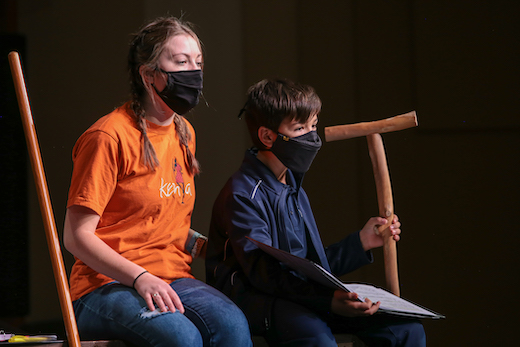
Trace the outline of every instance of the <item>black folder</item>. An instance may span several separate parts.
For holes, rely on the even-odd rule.
[[[318,264],[307,259],[296,256],[284,251],[270,246],[249,237],[246,237],[259,248],[294,270],[302,274],[308,278],[325,286],[336,289],[357,293],[360,301],[365,301],[365,297],[374,302],[381,301],[381,304],[378,312],[407,317],[439,319],[446,317],[403,298],[397,296],[384,289],[371,284],[353,283],[345,283]]]

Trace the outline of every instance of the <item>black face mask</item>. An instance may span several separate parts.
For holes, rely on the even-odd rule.
[[[159,92],[154,88],[163,101],[175,112],[180,115],[184,115],[199,103],[199,97],[203,87],[203,75],[202,70],[194,70],[169,72],[162,70],[160,70],[168,76],[167,84],[163,91]]]
[[[322,143],[321,139],[316,131],[310,131],[309,133],[293,138],[280,134],[274,142],[271,151],[286,167],[295,172],[300,173],[304,173],[308,171],[318,151],[321,147]]]

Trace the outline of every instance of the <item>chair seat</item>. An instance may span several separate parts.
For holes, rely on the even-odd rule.
[[[366,346],[361,340],[354,335],[348,334],[335,334],[336,342],[338,343],[338,347],[362,347]],[[259,336],[253,336],[253,343],[254,347],[268,347],[268,345],[263,337]]]
[[[338,347],[362,347],[366,346],[357,336],[349,334],[335,334],[336,342],[338,343]]]
[[[81,341],[81,346],[84,347],[129,347],[134,346],[124,342],[120,340],[100,340],[96,341]],[[50,347],[68,347],[69,345],[66,340],[53,343],[47,343],[43,344],[39,343],[32,344],[28,343],[23,343],[23,347],[43,347],[41,346]]]

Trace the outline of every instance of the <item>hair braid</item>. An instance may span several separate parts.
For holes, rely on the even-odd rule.
[[[137,126],[141,133],[142,145],[141,153],[143,162],[143,164],[153,170],[160,165],[158,158],[157,158],[155,150],[148,136],[147,131],[147,126],[145,116],[145,112],[138,98],[133,98],[131,103],[131,107],[135,115],[136,121]]]
[[[183,117],[175,113],[174,116],[174,122],[179,139],[180,146],[185,148],[186,153],[185,157],[187,170],[192,175],[196,175],[200,173],[200,165],[198,161],[193,154],[189,148],[188,144],[191,139],[191,133]]]

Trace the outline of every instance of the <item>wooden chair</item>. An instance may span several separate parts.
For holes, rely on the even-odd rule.
[[[98,341],[80,341],[80,346],[85,347],[126,347],[131,346],[126,343],[122,341],[118,340],[100,340]],[[63,347],[74,346],[67,341],[58,341],[54,342],[42,344],[42,343],[39,344],[23,343],[23,347],[39,347],[43,346],[48,347]]]
[[[49,250],[63,318],[68,341],[63,341],[47,344],[45,346],[54,347],[70,346],[75,347],[129,347],[130,344],[120,341],[80,341],[78,330],[72,305],[67,276],[65,269],[51,203],[37,137],[35,130],[19,56],[18,52],[11,52],[8,56],[23,124],[25,135],[27,142],[33,174],[35,181],[46,234],[47,241]],[[32,344],[24,343],[23,346],[32,346]],[[41,346],[41,344],[34,344],[34,346]]]

